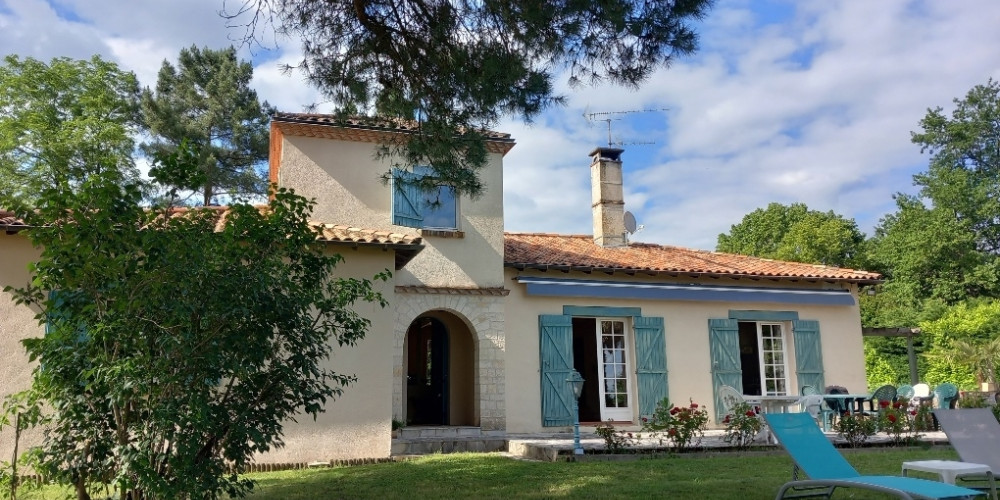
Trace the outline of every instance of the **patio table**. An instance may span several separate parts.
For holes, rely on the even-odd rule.
[[[913,461],[903,462],[902,467],[902,476],[907,477],[908,471],[913,470],[940,475],[939,476],[943,482],[951,484],[956,484],[956,479],[963,476],[970,475],[985,475],[990,485],[990,495],[993,500],[997,500],[997,492],[994,478],[990,467],[987,465],[956,461],[946,460],[924,460],[922,461]]]
[[[870,396],[866,393],[860,394],[822,394],[823,398],[829,400],[831,399],[838,400],[840,408],[846,408],[849,414],[855,413],[856,407],[865,401],[869,399]]]

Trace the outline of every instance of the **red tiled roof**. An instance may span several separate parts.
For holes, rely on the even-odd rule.
[[[363,129],[400,132],[411,132],[420,129],[420,121],[397,118],[361,117],[343,117],[331,114],[276,112],[271,118],[276,121]],[[482,130],[487,139],[495,141],[513,141],[509,133]]]
[[[355,246],[376,246],[394,249],[396,253],[396,270],[400,269],[424,247],[421,236],[368,229],[310,221],[310,226],[316,231],[318,240],[326,243]],[[224,225],[229,212],[229,206],[217,206],[215,207],[199,207],[195,208],[179,207],[171,211],[171,218],[192,210],[211,210],[215,212],[215,231],[220,231]],[[13,233],[29,227],[11,212],[5,211],[0,211],[0,229]],[[266,205],[257,206],[258,210],[266,210]]]
[[[645,272],[659,274],[759,278],[792,279],[870,283],[881,281],[881,274],[828,266],[783,261],[646,243],[632,243],[625,247],[605,248],[596,245],[590,235],[564,235],[537,233],[505,233],[504,248],[504,266],[522,269],[555,269],[616,272]]]

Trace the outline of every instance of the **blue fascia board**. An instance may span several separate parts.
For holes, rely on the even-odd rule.
[[[848,290],[827,290],[705,285],[695,285],[564,279],[552,278],[516,277],[516,281],[526,285],[527,295],[544,296],[613,299],[696,301],[707,302],[759,302],[810,305],[851,306],[855,305],[855,299]]]
[[[728,318],[746,321],[796,321],[800,319],[797,311],[773,311],[751,310],[729,310]]]
[[[641,308],[637,307],[617,307],[595,306],[583,306],[563,305],[563,315],[581,317],[634,317],[641,316]]]

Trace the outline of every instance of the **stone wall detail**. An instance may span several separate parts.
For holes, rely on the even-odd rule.
[[[505,431],[506,425],[504,301],[509,290],[494,288],[472,288],[468,289],[396,286],[395,311],[393,373],[393,418],[403,420],[406,405],[403,392],[404,381],[406,376],[404,343],[407,331],[413,321],[422,315],[432,311],[442,311],[452,314],[464,322],[472,336],[476,356],[475,371],[477,377],[474,394],[480,426],[483,431]]]

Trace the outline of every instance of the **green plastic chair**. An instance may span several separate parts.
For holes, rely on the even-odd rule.
[[[875,390],[868,399],[870,412],[877,412],[879,409],[875,406],[882,401],[892,402],[896,400],[897,390],[893,385],[883,385]]]
[[[934,396],[935,408],[940,409],[949,409],[954,407],[954,405],[958,398],[959,392],[957,386],[951,383],[944,383],[937,385],[934,389]]]
[[[791,456],[795,465],[793,480],[786,483],[779,490],[775,500],[784,498],[786,494],[796,496],[830,496],[838,487],[859,488],[886,493],[904,499],[922,498],[932,499],[969,498],[985,494],[978,491],[941,482],[915,478],[892,476],[869,476],[858,473],[835,448],[819,428],[808,413],[765,413],[764,417],[772,433]],[[803,472],[810,478],[802,480],[797,478],[798,470]]]
[[[896,399],[905,399],[908,401],[912,400],[915,392],[911,385],[902,385],[896,389]]]

